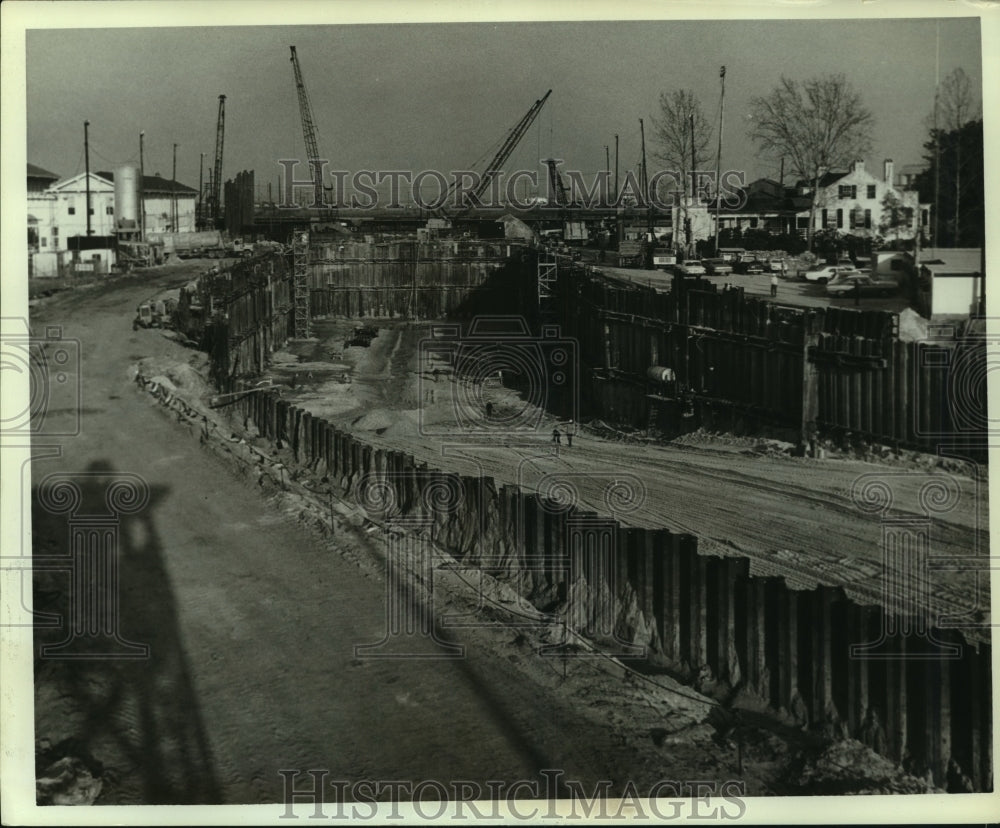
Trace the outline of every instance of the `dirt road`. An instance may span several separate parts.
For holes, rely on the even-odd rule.
[[[78,437],[55,440],[63,456],[36,460],[31,471],[35,487],[51,472],[83,474],[84,504],[102,503],[107,481],[126,472],[140,475],[151,489],[149,505],[119,522],[120,630],[125,639],[151,647],[148,659],[80,661],[36,658],[36,737],[44,747],[70,739],[105,766],[105,789],[98,804],[280,802],[283,792],[282,769],[327,769],[332,780],[537,780],[543,768],[561,768],[569,779],[646,782],[662,778],[731,778],[733,757],[710,740],[702,702],[670,703],[671,695],[622,686],[622,678],[578,662],[564,673],[539,660],[508,630],[469,632],[465,659],[355,659],[354,645],[378,642],[386,628],[384,579],[349,562],[346,552],[374,543],[362,533],[346,533],[334,545],[282,513],[139,390],[129,380],[129,366],[145,356],[201,365],[205,355],[183,348],[155,330],[131,331],[133,308],[157,289],[185,282],[201,264],[196,262],[158,275],[54,296],[32,310],[32,325],[58,324],[81,344],[82,429]],[[65,554],[69,536],[66,518],[34,505],[34,555]],[[68,580],[65,572],[47,572],[36,577],[35,609],[65,612]],[[60,642],[66,629],[37,629],[36,644]],[[649,739],[653,728],[677,735],[674,743]],[[761,779],[748,772],[751,789],[766,790]],[[435,644],[423,640],[421,654],[436,654]],[[74,412],[53,411],[53,426]]]

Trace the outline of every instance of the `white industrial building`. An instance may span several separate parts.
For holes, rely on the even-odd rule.
[[[145,229],[147,233],[193,232],[196,230],[197,190],[175,181],[164,179],[157,173],[151,176],[147,175],[142,177],[141,189],[144,212]],[[99,172],[97,175],[113,183],[116,175],[111,172]]]
[[[29,276],[51,277],[83,272],[108,272],[115,261],[116,238],[137,239],[144,219],[146,233],[195,231],[197,191],[178,182],[164,180],[158,175],[144,176],[140,187],[138,169],[127,164],[113,173],[104,171],[84,173],[65,178],[28,163],[27,170],[27,223]],[[89,192],[89,234],[88,229],[88,188]]]

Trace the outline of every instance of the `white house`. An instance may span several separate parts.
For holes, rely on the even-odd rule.
[[[87,195],[87,174],[81,173],[53,184],[45,191],[54,197],[52,236],[57,243],[51,245],[56,249],[67,249],[66,239],[72,236],[88,236]],[[90,202],[89,206],[90,236],[108,236],[114,234],[114,187],[111,183],[92,172],[89,176]]]
[[[29,250],[28,272],[30,276],[44,277],[64,275],[77,270],[89,269],[95,272],[107,272],[114,260],[113,246],[109,240],[114,231],[114,186],[93,173],[87,176],[84,172],[59,181],[55,175],[32,165],[28,165],[27,215]],[[88,179],[90,192],[88,210]],[[88,211],[90,225],[88,234]]]
[[[856,160],[848,172],[828,172],[819,180],[819,193],[813,226],[813,230],[834,229],[846,234],[867,237],[881,236],[886,239],[913,239],[919,226],[927,230],[930,222],[930,204],[921,204],[915,191],[896,187],[893,160],[885,159],[883,166],[883,174],[880,178],[867,171],[863,160]],[[801,229],[808,228],[809,210],[803,210],[797,214],[797,226]],[[812,182],[801,181],[798,185],[800,195],[812,195]]]

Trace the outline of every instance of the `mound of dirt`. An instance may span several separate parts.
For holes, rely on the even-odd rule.
[[[197,355],[189,362],[180,362],[174,359],[160,358],[146,358],[139,361],[138,368],[142,375],[150,378],[164,386],[172,392],[181,389],[192,394],[199,395],[209,393],[210,389],[203,375],[204,367],[199,368],[199,364],[203,361]]]
[[[352,427],[360,431],[383,431],[389,428],[395,424],[398,418],[398,414],[384,409],[373,409],[351,422]]]
[[[928,336],[928,321],[919,315],[916,311],[911,308],[907,308],[899,314],[899,340],[905,342],[926,340]]]
[[[816,795],[903,794],[919,794],[941,792],[926,780],[907,774],[889,759],[879,755],[855,740],[845,740],[832,743],[817,755],[801,758],[785,780],[792,790],[799,790]]]

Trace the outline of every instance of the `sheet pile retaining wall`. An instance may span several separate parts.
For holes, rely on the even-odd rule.
[[[298,461],[330,475],[345,496],[360,498],[371,489],[391,494],[401,514],[420,514],[429,521],[431,540],[464,565],[506,577],[541,609],[556,607],[569,623],[625,657],[639,647],[645,660],[673,671],[707,689],[736,690],[749,702],[834,736],[855,735],[880,752],[944,784],[953,758],[979,790],[992,789],[990,647],[969,645],[950,630],[903,636],[917,628],[917,620],[888,616],[882,608],[858,605],[836,587],[791,590],[782,579],[751,576],[747,559],[700,556],[694,536],[626,527],[614,519],[578,510],[513,486],[431,469],[402,452],[383,451],[270,393],[253,393],[234,404],[267,438],[288,443]],[[928,433],[953,421],[930,399],[955,379],[926,362],[956,349],[896,342],[886,315],[805,311],[702,288],[666,296],[579,273],[562,273],[559,283],[562,333],[579,339],[586,405],[608,419],[640,424],[647,415],[645,373],[650,364],[671,366],[695,388],[703,419],[720,408],[792,426],[802,417],[801,388],[806,361],[817,356],[819,421],[823,426],[866,430],[880,438],[925,446]],[[204,285],[213,315],[205,337],[220,390],[230,390],[262,368],[270,351],[288,338],[291,319],[291,268],[287,257],[275,256],[239,264]],[[509,289],[531,285],[530,261],[515,263],[497,283],[508,301],[524,302]],[[428,495],[448,491],[450,507]],[[474,295],[465,297],[462,311],[476,307]],[[852,656],[851,644],[873,644]]]
[[[895,314],[839,308],[791,308],[744,295],[741,290],[721,291],[702,281],[691,287],[678,278],[669,294],[611,279],[579,267],[565,267],[558,278],[558,320],[565,335],[579,340],[584,411],[609,422],[646,429],[656,414],[646,373],[651,366],[671,367],[696,404],[697,424],[752,432],[768,426],[786,430],[789,439],[798,440],[807,422],[813,421],[819,433],[839,439],[856,436],[869,441],[986,460],[986,379],[988,366],[985,339],[972,337],[928,342],[902,342],[897,338],[898,320]]]
[[[949,760],[955,760],[980,791],[992,786],[990,647],[966,644],[954,631],[932,630],[925,636],[914,635],[916,620],[888,616],[879,607],[858,605],[837,588],[822,586],[806,591],[790,589],[783,579],[752,576],[747,558],[699,556],[695,536],[635,528],[514,486],[433,469],[402,452],[380,449],[270,393],[254,393],[236,404],[264,437],[287,444],[298,462],[330,478],[343,496],[367,508],[373,492],[399,516],[420,516],[429,528],[431,541],[469,569],[482,569],[510,581],[540,609],[558,612],[573,626],[624,658],[637,657],[697,682],[701,690],[738,691],[746,702],[835,738],[853,736],[919,774],[930,772],[937,784],[946,784]],[[864,645],[852,656],[851,645]]]
[[[310,251],[311,309],[314,316],[334,315],[352,318],[440,319],[456,315],[472,294],[491,293],[500,289],[490,284],[490,277],[504,267],[512,249],[506,243],[463,241],[400,241],[371,244],[353,241],[312,244]],[[491,296],[479,296],[488,305]]]

